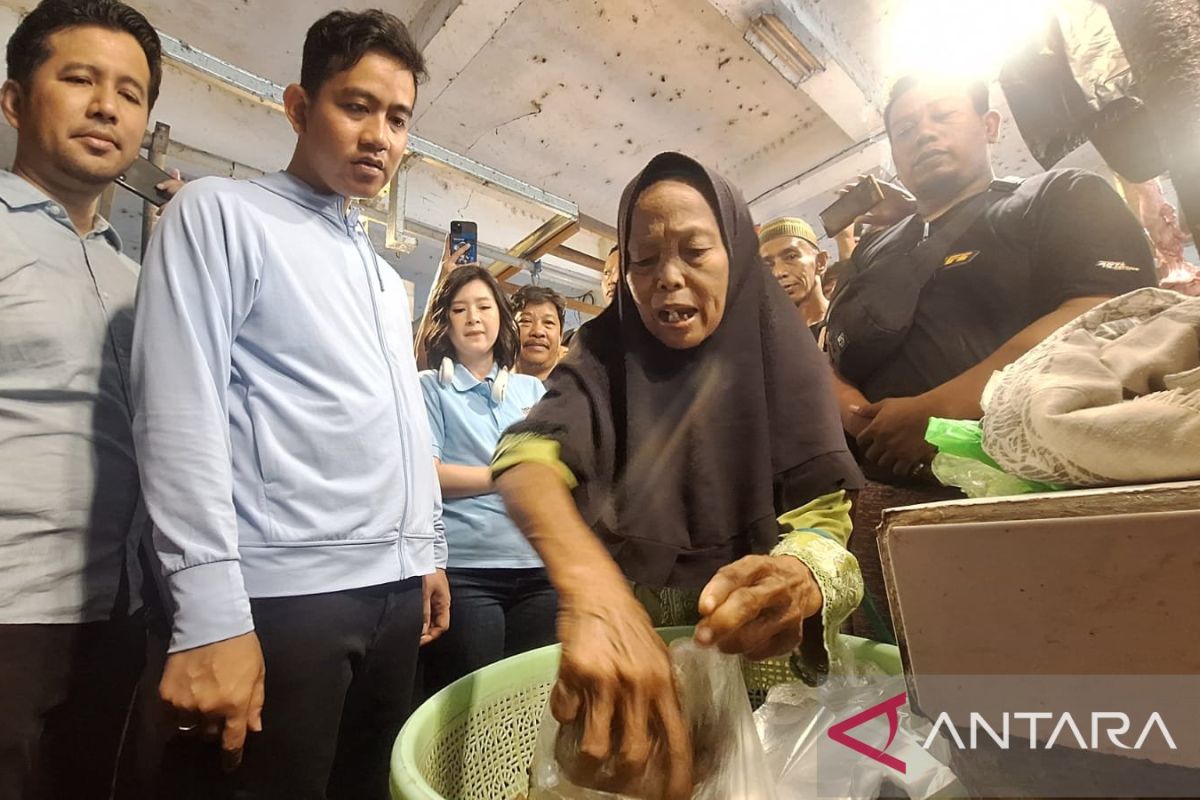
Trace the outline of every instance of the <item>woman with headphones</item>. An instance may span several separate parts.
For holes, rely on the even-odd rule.
[[[424,345],[430,368],[419,374],[433,436],[435,463],[444,502],[443,515],[449,552],[447,575],[453,604],[451,628],[423,654],[426,697],[459,677],[508,656],[554,642],[557,598],[539,558],[510,519],[491,479],[490,461],[504,429],[521,420],[545,392],[542,382],[531,376],[510,373],[518,348],[518,330],[513,313],[495,278],[486,269],[472,265],[455,268],[434,291]]]

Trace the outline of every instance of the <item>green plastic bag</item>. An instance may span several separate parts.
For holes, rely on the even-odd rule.
[[[1041,492],[1058,491],[1060,487],[1019,478],[1003,471],[983,450],[981,425],[978,421],[935,418],[929,420],[925,440],[939,449],[930,466],[936,478],[945,485],[959,488],[970,498],[992,497]]]

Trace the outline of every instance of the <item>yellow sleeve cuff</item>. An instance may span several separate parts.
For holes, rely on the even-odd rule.
[[[798,536],[797,541],[802,541],[814,535],[835,541],[843,547],[847,546],[852,528],[851,503],[844,490],[839,491],[819,497],[805,505],[789,512],[778,518],[785,541]]]
[[[569,489],[574,489],[579,483],[571,470],[561,459],[561,446],[557,440],[531,433],[520,433],[504,436],[496,448],[491,465],[493,481],[506,471],[521,463],[537,463],[550,467],[557,472]]]
[[[839,671],[842,654],[838,632],[842,624],[858,606],[863,596],[863,581],[857,560],[846,548],[851,528],[850,503],[843,490],[820,498],[779,518],[782,531],[780,543],[772,550],[772,555],[786,555],[800,559],[811,571],[822,593],[822,609],[817,627],[815,617],[805,623],[805,635],[798,656],[800,675],[809,683],[819,683],[824,672]]]

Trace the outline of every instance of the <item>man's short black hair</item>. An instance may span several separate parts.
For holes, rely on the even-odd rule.
[[[514,315],[519,315],[526,307],[548,303],[554,304],[561,327],[564,323],[566,306],[564,297],[556,291],[547,287],[531,285],[526,285],[518,289],[511,297],[511,303],[513,307]]]
[[[415,83],[419,84],[427,76],[424,58],[404,24],[395,16],[377,8],[358,12],[342,10],[331,12],[315,22],[308,30],[303,50],[300,84],[310,96],[315,97],[322,85],[335,73],[353,68],[368,52],[377,52],[396,60],[413,74]]]
[[[949,79],[916,74],[909,74],[901,77],[894,82],[889,92],[888,101],[884,110],[883,117],[886,129],[890,136],[890,112],[893,106],[900,97],[919,84],[936,80],[945,82]],[[989,90],[987,84],[981,80],[969,79],[960,81],[963,89],[970,99],[975,110],[981,116],[989,111]]]
[[[137,41],[146,56],[150,73],[148,105],[151,109],[158,98],[162,75],[161,42],[155,29],[139,11],[117,0],[43,0],[21,20],[8,42],[6,54],[8,77],[24,88],[28,88],[33,74],[51,55],[47,39],[53,34],[74,27],[90,26],[127,33]]]

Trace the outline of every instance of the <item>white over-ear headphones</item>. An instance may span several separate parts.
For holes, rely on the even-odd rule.
[[[504,368],[499,371],[495,380],[491,382],[491,400],[498,404],[503,403],[506,393],[510,374],[508,368]],[[451,385],[454,375],[454,362],[448,357],[444,357],[441,362],[438,373],[439,382],[443,387]]]
[[[506,395],[507,387],[509,380],[509,370],[503,367],[498,373],[496,378],[491,387],[491,396],[494,403],[499,404],[503,402]]]

